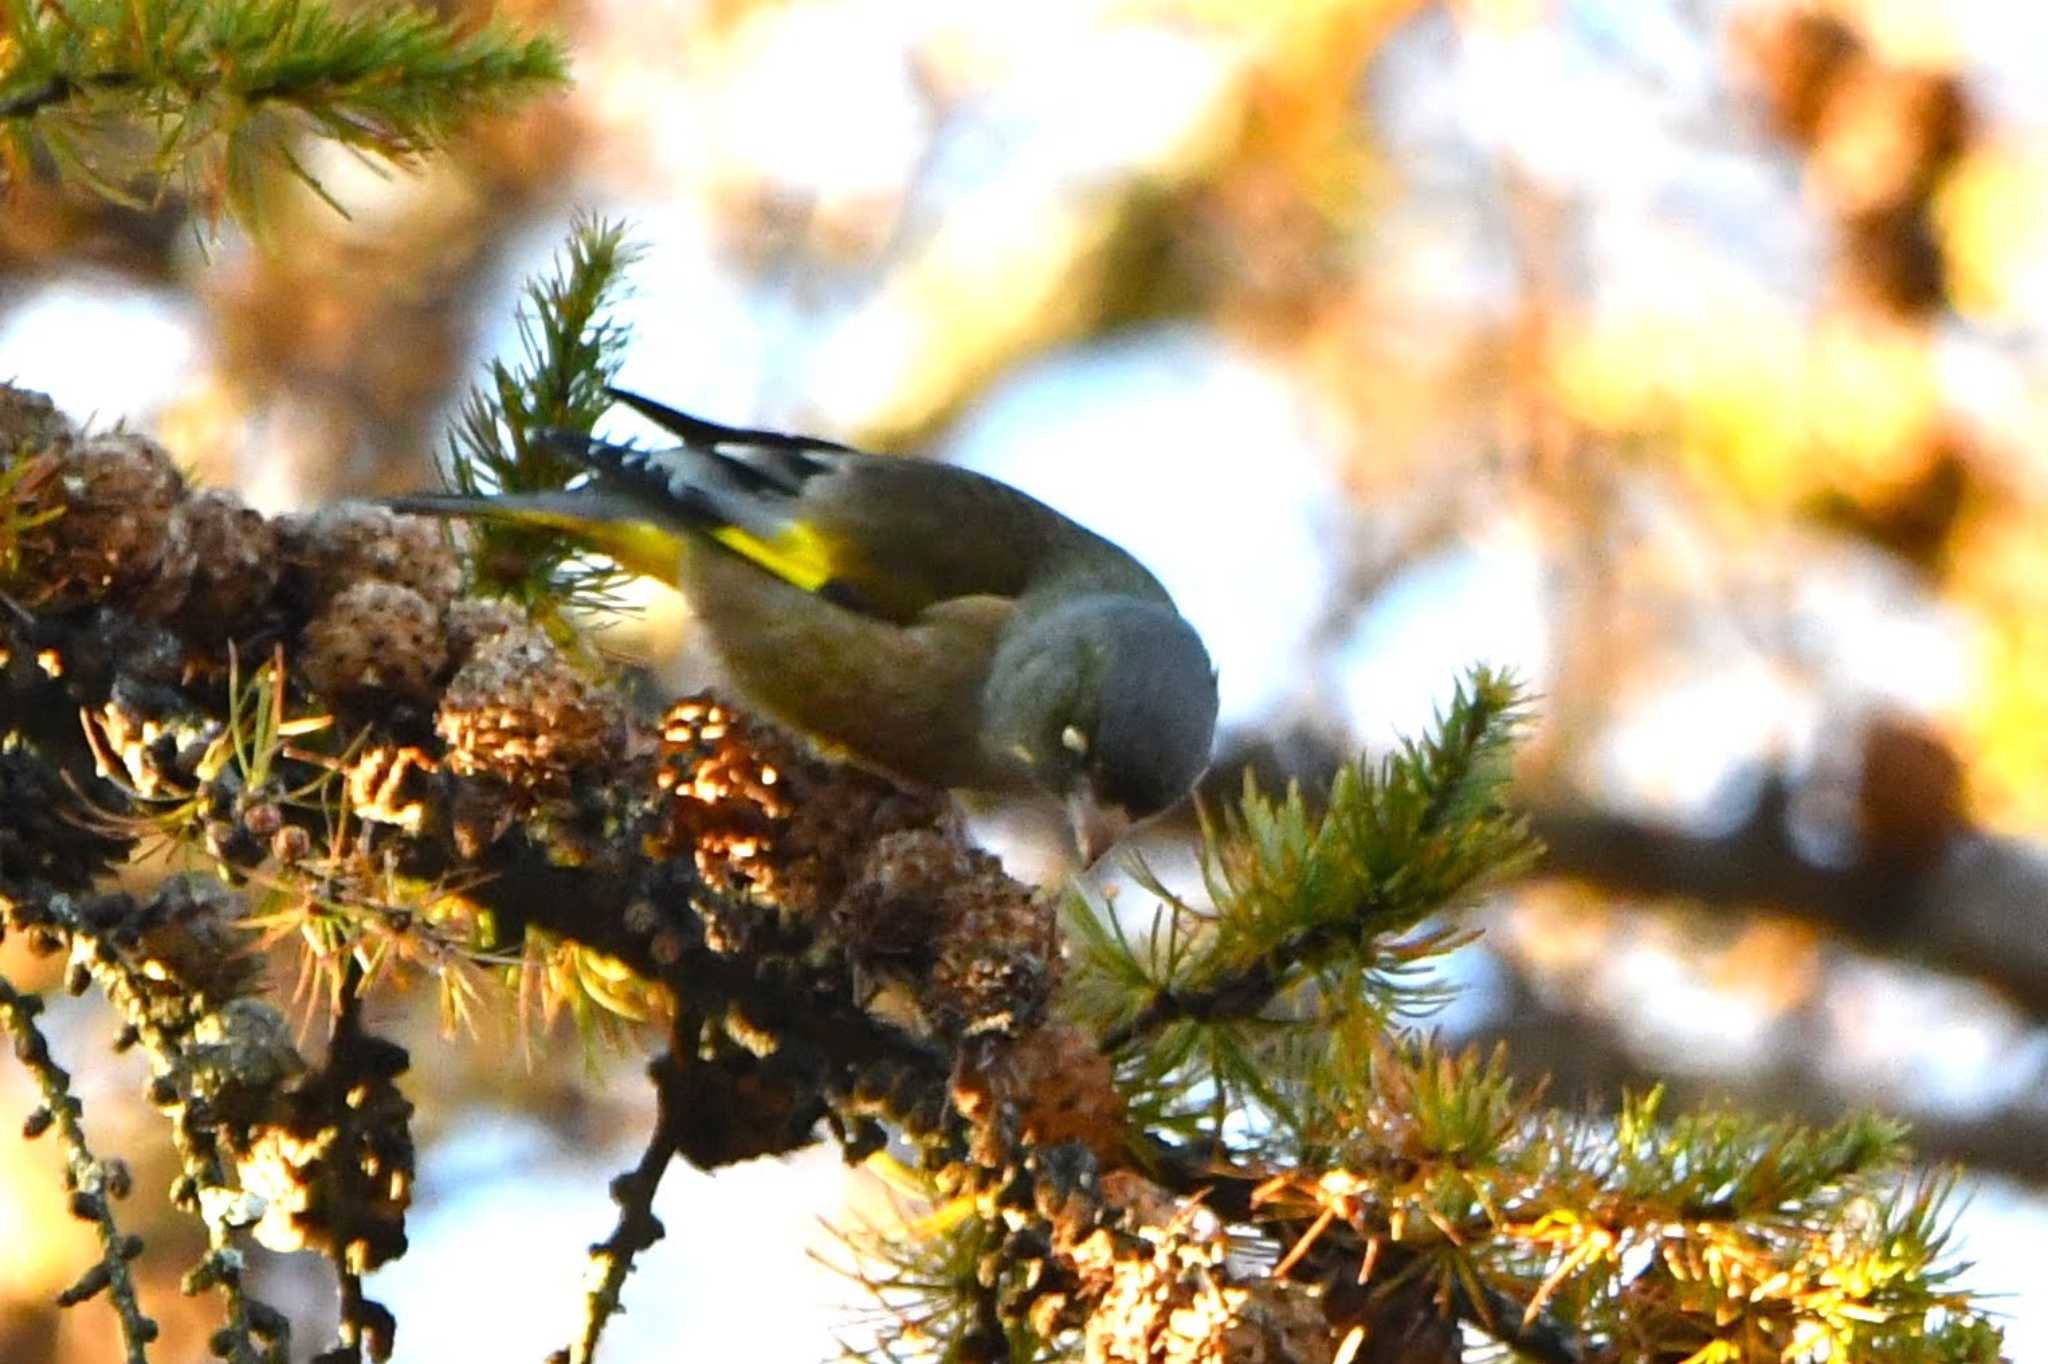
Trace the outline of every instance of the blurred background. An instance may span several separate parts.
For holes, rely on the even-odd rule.
[[[974,7],[936,0],[512,0],[512,18],[568,35],[576,88],[467,133],[453,155],[396,175],[317,146],[310,165],[350,220],[280,177],[262,241],[210,234],[175,196],[146,213],[23,183],[0,212],[0,372],[78,415],[150,429],[195,471],[270,510],[431,484],[455,401],[488,357],[512,352],[519,282],[544,268],[578,207],[626,218],[645,251],[620,314],[636,338],[621,383],[718,420],[801,429],[998,473],[1126,544],[1154,567],[1211,643],[1225,698],[1214,789],[1234,792],[1245,770],[1315,786],[1341,758],[1419,730],[1469,662],[1513,665],[1540,695],[1518,791],[1553,851],[1540,874],[1481,909],[1486,937],[1447,965],[1464,992],[1437,1023],[1456,1038],[1503,1039],[1559,1103],[1597,1109],[1662,1077],[1675,1095],[1821,1120],[1867,1105],[1908,1117],[1925,1156],[1967,1168],[1958,1245],[2008,1318],[2012,1359],[2048,1356],[2048,735],[2048,7],[2005,0],[1060,0]],[[524,1058],[513,1034],[439,1044],[430,993],[379,1002],[374,1019],[411,1041],[424,1156],[410,1254],[369,1284],[399,1314],[399,1359],[536,1356],[568,1336],[586,1247],[611,1226],[605,1179],[634,1160],[650,1118],[637,1056],[558,1038]],[[761,1358],[823,1358],[855,1290],[807,1255],[869,1193],[821,1152],[707,1178],[675,1173],[657,1206],[671,1238],[642,1259],[606,1357],[651,1361],[735,1344]],[[0,1359],[116,1358],[105,1309],[48,1306],[92,1255],[61,1207],[54,1146],[0,1137]],[[79,1080],[96,1149],[132,1158],[144,1192],[162,1189],[160,1126],[90,999],[53,1008],[53,1041]],[[140,1267],[175,1360],[202,1358],[213,1302],[176,1297],[197,1231],[166,1221]],[[263,1295],[316,1321],[329,1286],[321,1265],[261,1254]],[[670,599],[652,591],[621,647],[660,650],[689,632]],[[1019,875],[1055,874],[1051,846],[993,824]],[[21,1069],[0,1064],[0,1114],[31,1107]],[[0,968],[30,987],[50,976],[8,944]]]

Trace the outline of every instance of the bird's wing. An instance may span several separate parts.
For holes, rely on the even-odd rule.
[[[534,436],[595,471],[601,486],[663,511],[757,567],[848,609],[905,624],[943,602],[968,597],[1015,598],[1043,585],[1054,571],[1112,590],[1165,598],[1154,579],[1122,551],[1019,491],[969,471],[929,461],[870,454],[817,438],[721,426],[616,390],[617,397],[682,439],[679,448],[648,450],[604,443],[576,433],[547,431]]]

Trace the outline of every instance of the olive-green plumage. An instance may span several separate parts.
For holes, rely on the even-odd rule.
[[[670,581],[689,597],[733,679],[757,706],[851,758],[917,784],[994,793],[1045,793],[1065,799],[1090,859],[1130,821],[1158,813],[1184,796],[1207,763],[1218,706],[1214,674],[1203,646],[1154,577],[1124,551],[1007,484],[952,466],[860,452],[820,439],[718,426],[620,391],[613,394],[682,439],[676,448],[649,451],[549,429],[528,436],[590,469],[588,484],[560,493],[477,498],[439,494],[394,499],[395,508],[436,515],[483,516],[553,526],[634,569]]]

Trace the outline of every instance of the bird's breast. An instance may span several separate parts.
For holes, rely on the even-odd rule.
[[[922,786],[996,791],[1014,789],[1018,780],[1014,766],[985,755],[980,736],[981,700],[997,641],[1013,610],[1009,602],[995,597],[960,598],[941,603],[906,625],[861,614],[765,572],[737,556],[701,544],[685,555],[680,583],[743,698],[782,722],[870,767]]]

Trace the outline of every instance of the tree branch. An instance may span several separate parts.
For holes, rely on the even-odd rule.
[[[591,1364],[601,1335],[610,1318],[620,1310],[623,1287],[638,1254],[654,1245],[666,1232],[651,1210],[662,1176],[680,1148],[677,1131],[682,1116],[676,1111],[676,1088],[670,1077],[681,1066],[672,1050],[655,1059],[647,1068],[655,1083],[658,1117],[637,1167],[612,1181],[610,1193],[620,1212],[611,1235],[590,1249],[590,1259],[601,1272],[599,1283],[586,1293],[583,1320],[574,1345],[550,1355],[551,1364]],[[672,1047],[681,1040],[672,1036]]]
[[[69,1092],[69,1075],[51,1059],[46,1042],[34,1020],[43,1005],[39,995],[18,993],[4,976],[0,976],[0,1025],[14,1036],[14,1052],[28,1069],[43,1099],[23,1129],[31,1138],[54,1125],[64,1145],[72,1215],[93,1223],[101,1245],[101,1259],[58,1298],[61,1306],[69,1307],[105,1291],[116,1310],[125,1360],[130,1364],[145,1364],[148,1345],[158,1337],[158,1323],[141,1312],[129,1264],[142,1250],[141,1238],[121,1233],[113,1216],[112,1201],[128,1192],[128,1174],[120,1162],[94,1159],[81,1126],[81,1102]]]
[[[1531,829],[1548,847],[1539,874],[1574,878],[1621,896],[1648,899],[1678,897],[1710,908],[1738,910],[1764,906],[1817,922],[1862,948],[1987,983],[2032,1017],[2048,1019],[2048,862],[2030,845],[1961,828],[1911,859],[1866,852],[1841,865],[1822,865],[1798,850],[1788,829],[1785,788],[1774,779],[1743,823],[1723,833],[1699,834],[1629,816],[1579,807],[1539,807],[1530,812]]]

